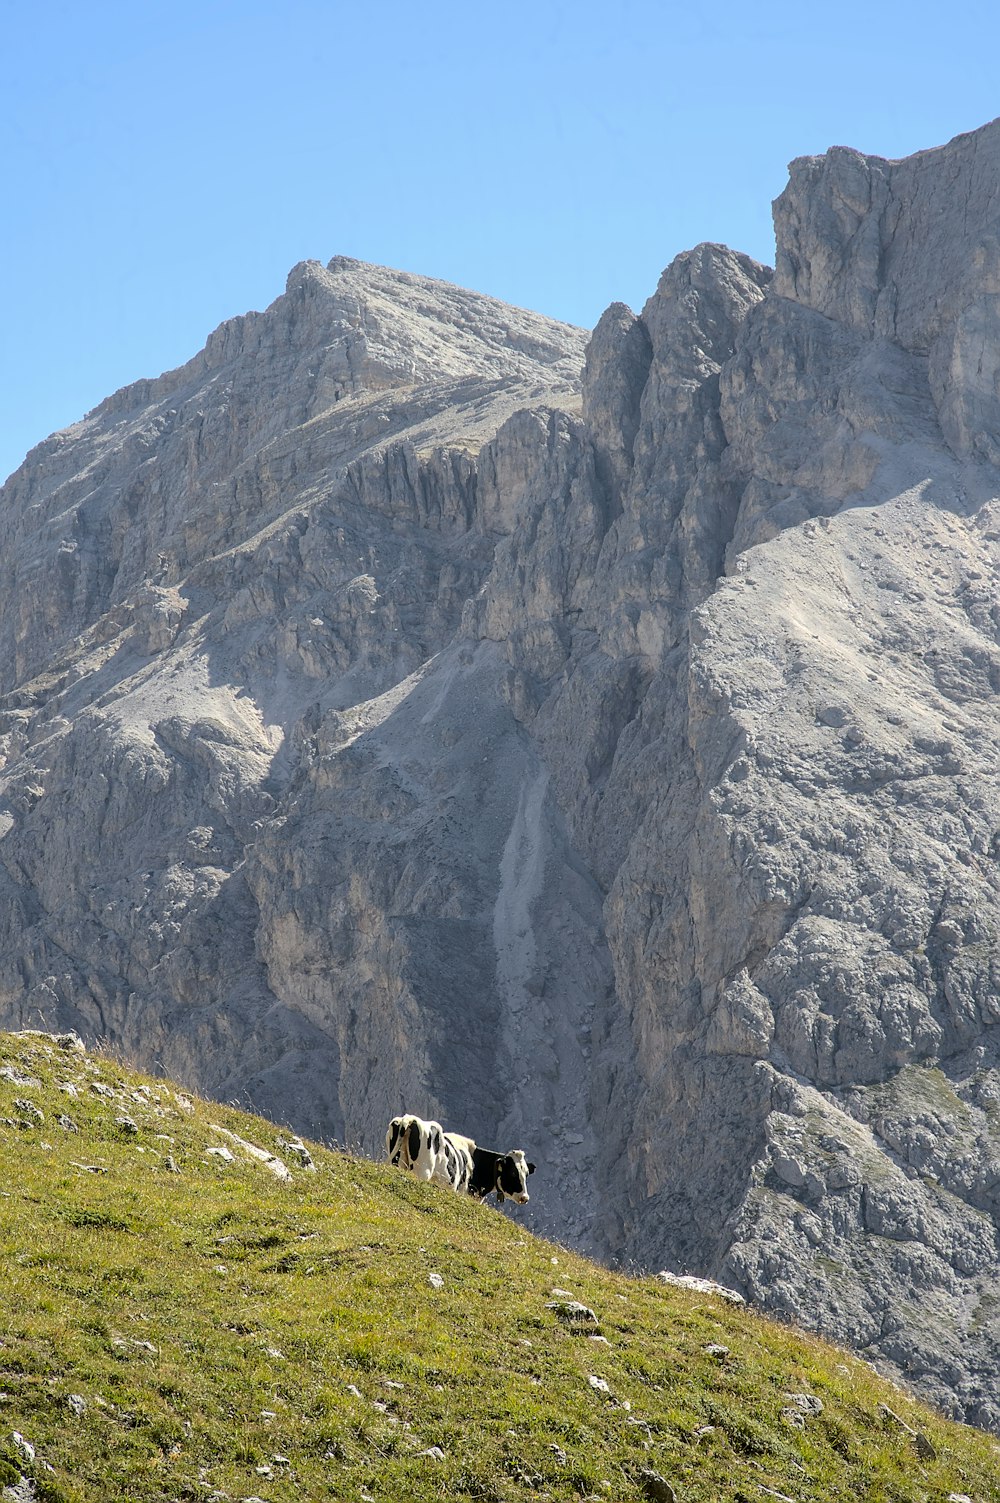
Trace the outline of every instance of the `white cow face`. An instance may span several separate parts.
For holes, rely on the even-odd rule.
[[[499,1201],[508,1198],[519,1204],[526,1204],[530,1198],[527,1189],[527,1176],[534,1172],[536,1165],[528,1162],[523,1150],[515,1150],[501,1157],[498,1164],[497,1189]]]

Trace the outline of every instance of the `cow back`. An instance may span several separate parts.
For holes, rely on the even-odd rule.
[[[467,1191],[473,1168],[474,1140],[463,1135],[447,1132],[442,1137],[442,1153],[435,1175],[437,1181],[458,1193]]]
[[[423,1120],[411,1113],[392,1119],[387,1130],[386,1141],[387,1155],[391,1163],[411,1173],[419,1180],[427,1181],[433,1178],[438,1159],[443,1151],[443,1130],[438,1122]]]

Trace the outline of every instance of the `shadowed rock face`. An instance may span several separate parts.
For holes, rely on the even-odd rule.
[[[0,996],[5,1024],[80,1028],[219,1096],[239,1094],[298,1128],[379,1151],[388,1118],[406,1108],[538,1163],[526,1223],[602,1256],[720,1277],[763,1305],[863,1348],[955,1414],[999,1426],[1000,1010],[996,697],[1000,679],[997,265],[1000,135],[996,125],[900,163],[838,150],[796,163],[776,208],[777,272],[711,244],[677,257],[639,317],[615,303],[586,343],[580,332],[457,289],[341,259],[296,268],[272,309],[226,324],[182,371],[130,388],[34,452],[4,490],[0,634],[4,799],[0,820]]]

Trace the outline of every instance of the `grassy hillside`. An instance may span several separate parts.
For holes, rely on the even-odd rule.
[[[104,1059],[61,1048],[44,1036],[0,1035],[0,1231],[4,1288],[0,1311],[0,1487],[27,1477],[41,1500],[349,1500],[394,1503],[436,1499],[598,1499],[616,1503],[671,1495],[655,1478],[667,1479],[678,1500],[895,1500],[1000,1499],[1000,1448],[992,1438],[942,1421],[851,1357],[710,1297],[617,1275],[524,1233],[514,1220],[378,1165],[315,1148],[312,1171],[272,1124],[198,1100]],[[578,1334],[566,1321],[567,1294],[596,1312],[602,1341],[586,1321]],[[227,1132],[276,1156],[292,1176],[282,1179]],[[533,1194],[545,1195],[545,1165],[532,1181]]]

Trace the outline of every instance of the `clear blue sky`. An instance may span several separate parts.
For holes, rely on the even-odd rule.
[[[273,301],[295,261],[341,253],[447,279],[588,327],[615,298],[640,307],[671,257],[701,240],[720,240],[769,262],[774,257],[769,202],[783,188],[789,159],[843,143],[893,158],[939,143],[1000,113],[1000,12],[994,3],[843,3],[820,6],[672,3],[668,0],[511,0],[487,5],[387,0],[88,0],[0,4],[0,157],[3,336],[0,345],[0,478],[14,468],[33,443],[77,418],[118,386],[184,362],[223,318]]]

